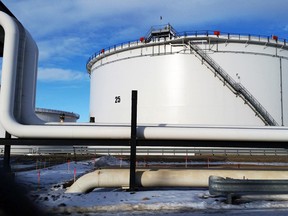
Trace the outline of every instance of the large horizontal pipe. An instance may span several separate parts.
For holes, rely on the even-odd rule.
[[[255,179],[262,180],[260,179],[273,180],[288,180],[288,172],[268,170],[233,170],[201,169],[138,169],[136,172],[136,184],[139,187],[209,187],[209,176],[216,176],[227,177],[237,179]],[[81,177],[67,189],[66,193],[86,193],[96,188],[117,187],[122,187],[127,188],[129,185],[129,176],[130,174],[129,169],[100,169],[84,175]]]
[[[99,139],[130,139],[130,125],[101,125],[89,123],[83,124],[64,124],[66,123],[52,124],[43,122],[35,116],[35,95],[37,71],[38,53],[37,45],[29,34],[16,19],[0,11],[0,24],[3,28],[5,33],[5,38],[2,68],[1,96],[0,107],[0,119],[2,124],[6,131],[15,136],[21,138],[36,138]],[[157,125],[139,125],[137,129],[137,135],[138,139],[161,140],[206,140],[215,141],[219,140],[232,141],[288,142],[288,127],[231,127],[213,126],[181,125],[167,125],[163,126]]]

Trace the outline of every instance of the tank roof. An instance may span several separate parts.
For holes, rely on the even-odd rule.
[[[261,45],[267,47],[272,47],[279,48],[284,50],[288,50],[288,44],[286,39],[279,38],[275,35],[268,36],[248,34],[230,33],[223,32],[219,31],[204,30],[200,31],[187,31],[179,33],[169,24],[164,25],[151,27],[146,36],[134,41],[130,41],[115,45],[101,50],[93,54],[88,60],[86,66],[88,73],[91,73],[91,69],[94,63],[103,58],[110,55],[128,50],[136,49],[140,47],[147,47],[162,44],[185,43],[188,41],[201,41],[205,40],[214,43],[220,42],[225,43],[240,43]]]
[[[168,38],[166,37],[172,38],[177,36],[177,32],[176,31],[170,24],[165,24],[167,25],[153,26],[152,26],[146,37],[145,42],[149,42],[154,39],[164,38]]]
[[[68,116],[78,119],[80,118],[80,115],[72,112],[63,111],[59,110],[50,109],[40,108],[36,108],[35,111],[37,113],[47,113],[56,114]]]

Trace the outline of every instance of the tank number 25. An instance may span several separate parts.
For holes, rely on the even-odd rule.
[[[115,103],[120,103],[121,101],[121,97],[119,96],[115,96]]]

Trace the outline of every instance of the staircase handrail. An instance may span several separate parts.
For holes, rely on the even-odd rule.
[[[228,73],[209,56],[197,45],[196,44],[189,41],[188,45],[201,57],[200,60],[204,61],[217,73],[222,77],[224,83],[226,82],[231,86],[234,91],[233,92],[238,95],[242,95],[244,97],[244,101],[249,103],[256,114],[259,114],[262,120],[267,124],[273,126],[277,126],[278,124],[277,122],[269,113],[257,99],[240,83],[235,81]]]

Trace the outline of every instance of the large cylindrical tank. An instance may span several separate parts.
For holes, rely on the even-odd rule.
[[[159,125],[172,124],[223,125],[231,126],[236,125],[261,126],[266,125],[288,125],[288,115],[286,111],[288,107],[288,47],[285,40],[280,40],[275,36],[269,37],[225,34],[218,32],[194,32],[190,34],[178,34],[169,26],[162,29],[152,30],[146,38],[112,47],[101,51],[90,58],[87,64],[87,68],[91,78],[90,103],[90,118],[98,123],[131,123],[131,90],[138,90],[138,124],[150,123]]]

